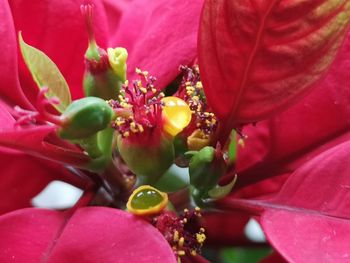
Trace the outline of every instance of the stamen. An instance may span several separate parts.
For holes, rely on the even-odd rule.
[[[28,124],[32,123],[33,124],[37,122],[37,118],[39,115],[39,113],[37,112],[25,110],[19,107],[20,106],[15,106],[14,109],[17,114],[18,114],[18,118],[15,123],[15,126],[19,126],[21,125]]]
[[[96,47],[95,34],[94,36],[93,22],[93,18],[92,20],[93,14],[93,6],[90,4],[83,4],[85,5],[81,5],[80,8],[82,15],[85,19],[85,22],[87,29],[89,40],[90,45],[95,45]]]
[[[109,103],[114,110],[117,117],[114,123],[112,123],[112,127],[124,138],[129,136],[132,134],[141,134],[148,131],[150,132],[161,123],[162,104],[161,99],[165,95],[162,93],[157,93],[154,87],[155,77],[149,76],[148,72],[137,68],[135,71],[140,76],[140,80],[134,80],[130,86],[128,81],[126,81],[121,90],[121,94],[119,95],[118,100],[110,100]]]
[[[36,105],[38,110],[39,115],[45,120],[54,124],[61,126],[63,123],[63,121],[59,116],[49,113],[46,109],[47,106],[58,105],[60,102],[58,98],[56,97],[46,98],[45,95],[49,90],[46,86],[40,89],[40,90],[37,97],[37,101]]]
[[[15,125],[25,125],[32,124],[40,122],[44,123],[47,122],[61,126],[64,120],[60,118],[60,116],[52,114],[47,111],[46,107],[54,105],[58,105],[60,102],[57,97],[46,98],[45,95],[49,90],[46,86],[40,89],[40,90],[37,96],[36,107],[38,112],[34,111],[25,110],[15,105],[14,109],[17,114],[18,119],[16,121]]]
[[[173,250],[175,255],[179,258],[186,255],[190,255],[195,256],[201,252],[201,248],[203,245],[206,239],[204,228],[199,226],[199,219],[201,216],[199,207],[192,210],[184,209],[183,213],[179,216],[172,212],[168,211],[164,211],[162,214],[155,218],[153,223],[157,229],[161,232],[169,243]]]
[[[196,124],[196,127],[201,130],[204,135],[209,138],[212,133],[216,130],[217,126],[217,120],[214,114],[210,112],[210,109],[208,108],[203,90],[203,86],[200,77],[198,64],[191,68],[185,66],[181,66],[180,69],[184,75],[184,76],[179,88],[179,97],[183,98],[189,105],[192,112],[195,117],[194,119]]]

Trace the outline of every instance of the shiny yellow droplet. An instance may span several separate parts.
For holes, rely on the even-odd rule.
[[[134,190],[129,199],[127,203],[127,210],[133,214],[145,216],[148,215],[156,214],[162,211],[166,206],[168,202],[168,196],[166,193],[162,192],[151,186],[147,185],[143,185]]]
[[[170,135],[175,136],[183,130],[191,121],[192,113],[187,103],[183,100],[179,98],[170,96],[172,97],[166,97],[161,100],[164,104],[163,110],[163,114],[165,121],[164,127],[165,131],[169,133]]]

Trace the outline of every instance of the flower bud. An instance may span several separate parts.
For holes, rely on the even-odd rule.
[[[116,99],[119,93],[120,88],[123,83],[108,65],[105,69],[100,72],[93,71],[87,67],[86,72],[85,70],[84,78],[83,82],[84,92],[86,96],[93,96],[102,98],[106,100],[111,99]],[[91,64],[91,61],[87,62]]]
[[[58,131],[59,136],[64,139],[74,140],[86,138],[108,127],[114,115],[113,111],[106,101],[96,97],[86,97],[75,101],[69,105],[65,111],[61,116],[63,122],[61,126]]]
[[[190,182],[192,186],[193,186],[201,192],[206,192],[213,188],[217,185],[219,178],[225,173],[226,169],[226,165],[221,153],[220,149],[218,150],[210,146],[206,146],[199,151],[194,154],[190,161],[189,166]]]
[[[160,136],[157,140],[151,141],[147,141],[145,137],[141,138],[140,137],[141,141],[136,138],[122,137],[120,134],[117,139],[117,143],[118,149],[122,158],[132,172],[136,175],[143,178],[143,180],[149,183],[153,183],[173,164],[175,156],[173,144],[172,139],[164,136]]]
[[[92,18],[92,5],[83,5],[81,8],[82,13],[85,18],[89,37],[89,45],[85,55],[85,72],[83,82],[84,91],[86,96],[93,96],[102,98],[107,100],[110,99],[115,99],[118,97],[120,88],[124,81],[125,81],[127,53],[125,49],[115,49],[121,52],[114,54],[110,51],[110,55],[103,49],[97,45],[94,34]]]

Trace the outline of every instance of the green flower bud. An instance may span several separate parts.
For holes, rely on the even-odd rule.
[[[61,138],[70,140],[83,139],[93,135],[99,131],[103,130],[109,126],[114,114],[113,111],[106,101],[96,97],[87,97],[75,101],[69,105],[65,111],[61,116],[63,123],[61,127],[59,128],[58,133]]]
[[[173,163],[175,157],[173,144],[172,140],[162,136],[157,143],[140,143],[136,140],[132,140],[128,138],[124,138],[118,135],[117,142],[118,149],[122,158],[132,172],[136,175],[140,177],[143,182],[151,184],[155,182],[162,175],[166,172]]]
[[[92,96],[99,97],[106,100],[113,99],[117,99],[122,82],[115,73],[108,65],[105,69],[99,72],[92,71],[88,69],[86,70],[83,81],[84,92],[86,96]]]
[[[118,49],[115,53],[112,61],[106,51],[98,46],[95,39],[93,27],[92,14],[93,9],[92,5],[87,4],[81,6],[82,13],[85,18],[89,37],[89,45],[85,55],[85,73],[83,83],[84,91],[86,96],[93,96],[102,98],[107,100],[110,99],[115,99],[118,97],[120,88],[125,80],[126,65],[127,53],[125,49]],[[118,67],[118,72],[115,71],[114,67]],[[114,66],[117,62],[118,66]]]
[[[199,151],[194,154],[190,161],[189,166],[190,181],[191,185],[198,189],[202,193],[207,192],[211,189],[216,186],[220,177],[225,173],[226,169],[226,165],[224,160],[221,154],[216,154],[217,150],[210,146],[206,146]]]

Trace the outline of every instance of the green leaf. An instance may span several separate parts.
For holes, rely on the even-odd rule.
[[[232,181],[228,184],[224,186],[220,186],[218,185],[213,188],[209,191],[208,190],[208,194],[211,198],[218,199],[222,198],[224,197],[230,193],[235,184],[237,179],[237,175],[236,174]]]
[[[237,134],[235,130],[232,130],[231,133],[230,139],[230,143],[228,149],[228,156],[230,164],[234,163],[236,161],[237,153]]]
[[[69,88],[67,83],[60,71],[53,61],[45,54],[41,51],[25,43],[22,37],[21,32],[19,32],[19,42],[22,55],[27,66],[31,73],[34,80],[37,84],[40,89],[47,87],[49,91],[44,95],[48,98],[57,97],[60,101],[60,105],[53,105],[59,112],[63,112],[66,108],[71,102],[71,96]]]

